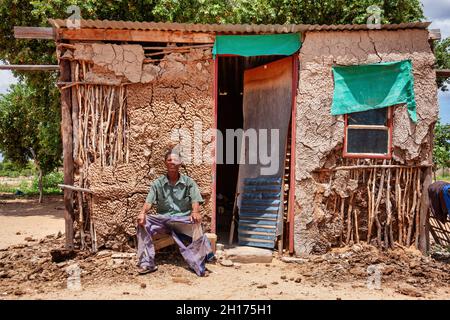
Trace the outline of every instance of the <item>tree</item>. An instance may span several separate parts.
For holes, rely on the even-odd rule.
[[[422,6],[419,0],[236,0],[72,0],[36,0],[30,1],[0,0],[0,60],[13,64],[56,64],[55,49],[54,41],[36,40],[16,40],[13,35],[13,26],[49,26],[48,18],[64,18],[69,16],[65,9],[70,5],[79,5],[83,19],[98,19],[144,21],[162,21],[188,23],[251,23],[274,24],[296,23],[311,24],[365,24],[369,15],[367,8],[372,5],[379,5],[383,23],[396,23],[420,21],[424,18]],[[39,147],[47,149],[38,156],[49,153],[49,161],[56,156],[61,157],[59,92],[55,85],[57,75],[50,73],[25,73],[13,72],[21,81],[20,88],[14,88],[13,92],[32,95],[34,101],[29,105],[39,120],[37,131],[26,131],[20,136],[39,134]],[[437,63],[442,67],[448,59],[448,52],[442,51],[442,57]],[[14,127],[20,128],[21,116],[15,120]],[[33,136],[27,136],[28,141],[33,141]],[[13,98],[9,103],[15,103]],[[32,157],[28,151],[27,156]]]
[[[30,158],[34,161],[39,173],[39,189],[40,195],[39,202],[42,202],[43,192],[43,187],[42,180],[43,176],[61,165],[61,146],[59,138],[58,114],[47,109],[53,104],[56,98],[42,88],[38,91],[20,81],[19,83],[11,86],[8,93],[0,96],[0,150],[6,159],[10,160],[20,168],[26,167]]]
[[[367,8],[372,5],[378,5],[382,11],[383,23],[398,23],[419,21],[424,18],[422,7],[419,0],[326,0],[322,1],[310,0],[134,0],[124,1],[96,0],[38,0],[32,1],[0,0],[0,29],[2,36],[0,40],[0,60],[5,60],[11,63],[55,63],[55,49],[53,41],[31,40],[16,40],[13,36],[13,26],[49,26],[48,18],[62,18],[70,16],[65,10],[68,6],[73,4],[80,7],[82,18],[89,19],[129,20],[136,21],[166,21],[192,23],[273,23],[338,24],[365,23],[369,15]]]
[[[433,156],[436,169],[445,168],[450,167],[450,124],[441,124],[439,120],[435,125],[434,136],[434,143]]]
[[[450,38],[447,38],[438,43],[435,49],[436,63],[438,68],[441,69],[450,69]],[[440,78],[439,80],[438,78],[438,83],[439,89],[440,87],[442,91],[447,91],[448,89],[447,87],[449,78],[445,79],[446,78]]]

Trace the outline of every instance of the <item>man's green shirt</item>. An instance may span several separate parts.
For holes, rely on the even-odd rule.
[[[161,176],[158,178],[151,184],[149,192],[146,199],[146,202],[152,204],[157,204],[157,213],[162,215],[181,216],[187,216],[191,214],[193,202],[203,203],[204,201],[202,197],[198,186],[193,179],[185,175],[180,174],[179,180],[172,187],[166,175]]]

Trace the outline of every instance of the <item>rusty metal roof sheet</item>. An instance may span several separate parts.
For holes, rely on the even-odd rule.
[[[369,30],[366,24],[352,25],[354,24],[336,25],[322,25],[290,24],[282,25],[276,24],[272,25],[260,24],[196,24],[176,23],[154,22],[111,21],[107,20],[81,20],[81,28],[108,29],[137,30],[179,31],[194,32],[221,33],[229,34],[256,33],[287,33],[311,31],[340,31],[363,30]],[[391,24],[385,24],[380,27],[384,30],[414,29],[425,29],[432,23],[428,22],[415,22],[413,23]],[[52,26],[56,28],[66,28],[66,20],[58,19],[48,19]]]

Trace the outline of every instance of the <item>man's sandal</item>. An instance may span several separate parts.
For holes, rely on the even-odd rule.
[[[144,267],[140,267],[138,270],[138,274],[140,275],[143,275],[154,272],[158,270],[158,268],[159,267],[155,266],[151,268]]]

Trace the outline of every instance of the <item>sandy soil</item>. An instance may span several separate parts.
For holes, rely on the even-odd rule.
[[[65,289],[56,290],[49,292],[24,294],[20,299],[85,299],[89,300],[102,299],[154,299],[175,300],[184,299],[217,300],[279,299],[298,300],[313,299],[334,300],[338,299],[345,300],[362,299],[366,300],[419,299],[450,299],[450,287],[437,289],[435,293],[428,294],[422,297],[414,297],[399,293],[396,284],[382,285],[379,290],[368,289],[365,281],[356,281],[329,283],[316,283],[308,281],[295,282],[299,275],[294,268],[276,259],[269,267],[262,264],[250,264],[242,265],[238,270],[233,267],[224,267],[218,264],[208,266],[212,273],[206,278],[195,278],[172,275],[168,277],[158,272],[153,274],[139,277],[133,282],[125,282],[111,283],[106,285],[101,283],[84,285],[80,291],[73,291]]]
[[[218,262],[207,265],[211,273],[206,277],[198,277],[190,271],[175,247],[163,248],[157,255],[156,261],[159,267],[157,272],[143,276],[136,275],[136,260],[135,251],[131,249],[123,254],[104,249],[96,254],[78,251],[76,258],[58,263],[52,261],[51,250],[64,248],[64,237],[55,234],[63,229],[62,200],[57,197],[39,206],[34,200],[23,200],[3,199],[0,206],[1,239],[0,254],[0,299],[201,299],[343,299],[450,299],[450,264],[434,260],[408,248],[398,248],[390,252],[380,252],[370,245],[356,245],[335,250],[325,255],[305,258],[301,263],[285,263],[275,256],[271,264],[235,264],[227,268]],[[369,289],[367,268],[374,265],[382,266],[381,285],[378,289]],[[81,269],[79,290],[68,289],[69,271],[74,265]],[[39,241],[24,241],[24,235],[37,237]],[[17,230],[24,233],[16,236]]]
[[[10,195],[4,194],[0,194],[0,249],[11,245],[25,242],[25,238],[30,237],[40,239],[50,234],[54,234],[60,232],[64,232],[64,221],[63,200],[62,196],[46,196],[42,204],[38,204],[38,198],[24,198],[16,199]]]

